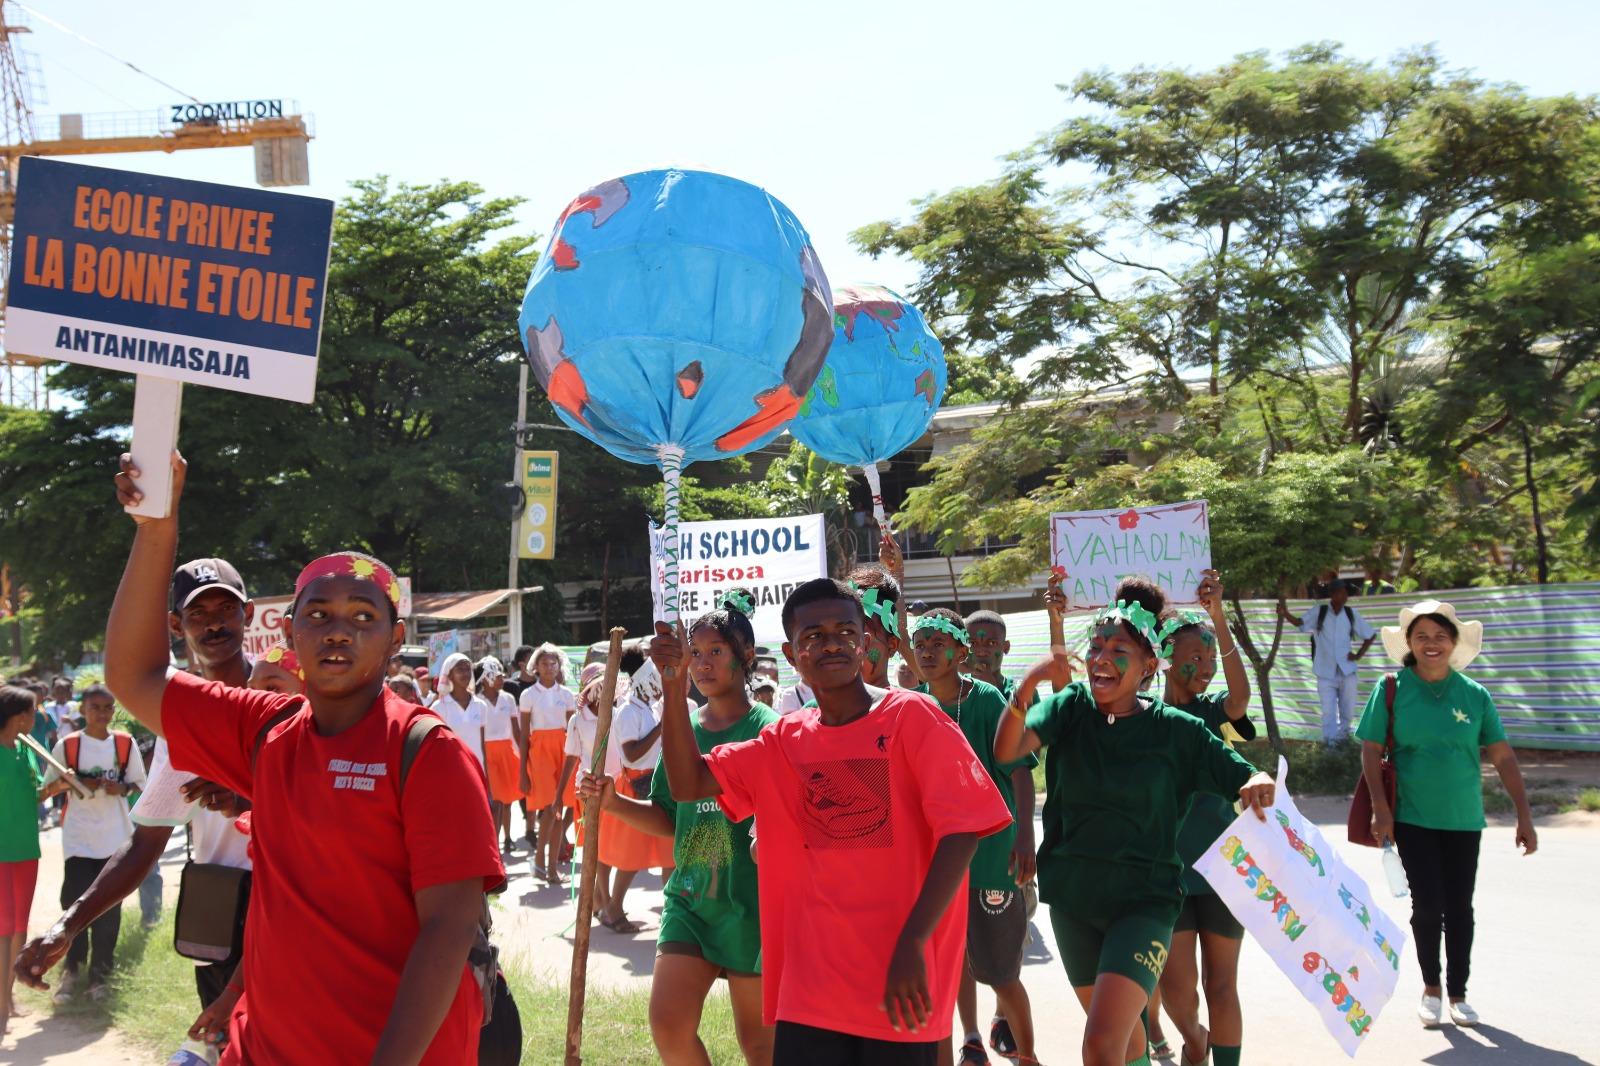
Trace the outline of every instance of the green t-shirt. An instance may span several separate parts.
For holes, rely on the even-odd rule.
[[[650,800],[675,820],[674,855],[676,866],[667,883],[659,941],[696,943],[705,959],[736,973],[752,974],[760,971],[760,936],[756,863],[750,858],[750,835],[753,818],[734,824],[723,813],[715,798],[680,804],[672,799],[665,760],[658,764],[651,781]],[[702,710],[690,715],[698,747],[704,755],[720,745],[754,739],[766,725],[779,721],[775,711],[757,702],[743,719],[722,731],[708,731],[701,726]]]
[[[1395,758],[1397,785],[1397,821],[1433,829],[1472,831],[1484,829],[1480,748],[1506,740],[1496,707],[1485,687],[1455,671],[1435,689],[1408,668],[1398,672],[1395,706]],[[1355,735],[1380,745],[1385,742],[1388,716],[1383,682],[1374,687]]]
[[[1234,819],[1237,797],[1227,798],[1207,792],[1195,792],[1179,828],[1177,842],[1179,856],[1184,865],[1182,881],[1185,892],[1190,895],[1214,893],[1214,889],[1204,877],[1192,869],[1192,865],[1211,846]],[[1223,725],[1228,724],[1246,741],[1254,739],[1255,730],[1248,717],[1233,721],[1228,718],[1225,707],[1228,693],[1224,690],[1217,693],[1207,693],[1177,708],[1202,720],[1211,732],[1232,746],[1223,733]]]
[[[999,689],[1008,706],[1012,699],[1016,690],[1021,683],[1018,679],[1010,677],[1003,677]],[[1031,699],[1029,707],[1037,705],[1041,701],[1040,689],[1036,686]]]
[[[1043,700],[1027,714],[1027,725],[1046,746],[1044,828],[1038,863],[1041,897],[1049,904],[1071,906],[1090,918],[1121,913],[1124,904],[1141,900],[1167,901],[1179,898],[1182,865],[1176,849],[1177,829],[1193,795],[1200,791],[1233,798],[1255,770],[1193,716],[1141,694],[1142,712],[1108,723],[1083,681]]]
[[[969,869],[969,886],[974,889],[1016,891],[1018,886],[1010,871],[1010,861],[1016,835],[1016,802],[1010,774],[1018,768],[1032,768],[1038,762],[1032,753],[1013,763],[998,763],[994,756],[994,741],[1002,716],[1007,713],[1008,699],[996,687],[965,675],[962,679],[965,696],[955,705],[940,704],[941,708],[953,718],[1001,794],[1014,820],[1004,829],[980,839]],[[917,689],[927,694],[925,683]]]
[[[11,749],[0,744],[0,862],[20,862],[39,859],[41,855],[38,822],[38,791],[43,780],[35,754],[19,740]]]

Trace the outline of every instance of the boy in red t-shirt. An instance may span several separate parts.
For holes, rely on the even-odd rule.
[[[305,680],[305,697],[231,688],[169,669],[164,578],[172,569],[185,464],[174,453],[172,503],[168,518],[138,518],[133,547],[108,620],[105,650],[107,682],[124,706],[151,730],[167,738],[172,766],[198,773],[252,799],[253,884],[243,967],[244,994],[231,1016],[224,1063],[319,1062],[467,1066],[476,1062],[482,1003],[468,963],[485,892],[505,881],[482,770],[459,737],[436,728],[417,747],[402,788],[400,777],[406,734],[424,709],[402,701],[384,686],[387,663],[406,635],[397,615],[398,581],[385,564],[354,552],[327,556],[307,566],[297,579],[289,631]],[[119,504],[140,499],[130,458],[124,454],[116,481]]]
[[[783,607],[784,654],[816,696],[816,705],[786,716],[754,738],[701,755],[688,717],[683,639],[660,622],[650,651],[664,677],[663,757],[673,798],[683,803],[715,796],[728,817],[738,822],[754,813],[759,831],[759,881],[764,1023],[775,1025],[773,1066],[847,1062],[870,1066],[932,1066],[948,1036],[967,932],[964,881],[979,838],[1010,824],[1004,802],[962,734],[935,703],[918,693],[870,688],[861,679],[866,619],[857,593],[826,577],[805,583],[792,592]]]

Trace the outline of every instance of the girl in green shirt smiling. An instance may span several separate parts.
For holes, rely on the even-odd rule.
[[[1082,1048],[1084,1066],[1149,1063],[1142,1014],[1165,962],[1183,896],[1176,842],[1178,826],[1193,794],[1204,791],[1241,799],[1263,818],[1275,795],[1273,778],[1257,772],[1196,719],[1141,691],[1163,664],[1172,627],[1157,622],[1165,609],[1165,595],[1151,583],[1130,579],[1118,587],[1116,601],[1093,622],[1085,663],[1087,677],[1024,712],[1036,687],[1069,656],[1065,647],[1052,647],[1052,658],[1034,667],[1017,690],[995,737],[995,759],[1007,764],[1046,746],[1044,833],[1037,861],[1042,900],[1049,904],[1059,950],[1075,992],[1088,1014]],[[1059,595],[1048,601],[1053,612],[1064,608]]]
[[[1394,679],[1393,724],[1397,809],[1391,810],[1381,784],[1381,758],[1389,727],[1387,680],[1373,691],[1358,727],[1364,774],[1373,799],[1373,836],[1397,844],[1411,890],[1413,938],[1425,986],[1418,1013],[1425,1028],[1439,1027],[1445,1014],[1442,992],[1448,992],[1450,1018],[1458,1026],[1476,1026],[1479,1016],[1465,1000],[1475,920],[1472,905],[1483,818],[1480,747],[1486,750],[1517,810],[1516,845],[1530,855],[1537,849],[1537,837],[1516,757],[1505,736],[1494,702],[1485,688],[1461,673],[1482,649],[1482,622],[1461,622],[1451,604],[1429,599],[1401,611],[1398,626],[1384,628],[1382,636],[1386,654],[1404,667]],[[1448,959],[1445,988],[1441,989],[1441,931]]]

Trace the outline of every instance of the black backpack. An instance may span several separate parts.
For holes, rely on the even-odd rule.
[[[1318,608],[1316,631],[1320,633],[1330,608],[1330,604],[1322,603]],[[1311,644],[1311,656],[1314,661],[1316,654],[1316,637],[1313,633],[1310,638]],[[1354,619],[1356,613],[1354,608],[1346,604],[1345,609]]]

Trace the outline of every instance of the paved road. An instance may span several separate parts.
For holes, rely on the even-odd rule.
[[[1581,917],[1583,902],[1600,898],[1600,816],[1575,814],[1549,819],[1541,827],[1541,851],[1529,859],[1514,852],[1510,825],[1503,820],[1486,831],[1477,898],[1478,928],[1471,999],[1486,1021],[1476,1030],[1423,1031],[1411,1013],[1422,987],[1409,946],[1396,996],[1375,1027],[1360,1061],[1382,1065],[1424,1063],[1440,1066],[1571,1066],[1600,1063],[1600,1013],[1592,1005],[1600,947],[1600,919]],[[1253,943],[1245,944],[1240,980],[1246,1020],[1245,1063],[1255,1066],[1337,1066],[1348,1061],[1309,1006]],[[507,953],[564,984],[570,967],[570,926],[574,911],[567,894],[534,884],[523,852],[511,861],[512,883],[497,917],[497,936]],[[1041,1056],[1050,1066],[1078,1062],[1082,1015],[1055,954],[1047,908],[1039,909],[1024,973],[1038,1020]],[[0,1051],[0,1062],[68,1063],[160,1063],[160,1056],[142,1056],[111,1034],[96,1034],[69,1020],[51,1019],[44,1007],[18,1023]],[[646,873],[628,896],[629,913],[648,927],[629,939],[596,926],[591,940],[590,981],[598,984],[648,986],[661,899],[659,877]],[[55,918],[60,865],[58,833],[50,833],[31,925],[38,931]],[[1309,799],[1301,805],[1335,839],[1342,839],[1342,803]],[[1347,858],[1374,887],[1383,882],[1375,851],[1343,847]],[[170,904],[183,858],[181,846],[168,852],[166,877]],[[1402,903],[1390,912],[1401,921],[1407,916]],[[991,1005],[986,993],[980,995],[980,1011]]]
[[[1414,955],[1408,945],[1398,989],[1362,1052],[1360,1061],[1376,1064],[1428,1063],[1437,1066],[1574,1066],[1600,1063],[1600,1012],[1593,1007],[1595,960],[1600,957],[1600,921],[1577,916],[1583,900],[1600,898],[1600,816],[1576,814],[1549,819],[1540,829],[1541,849],[1534,857],[1523,857],[1512,848],[1512,826],[1503,820],[1486,831],[1476,902],[1478,926],[1470,1000],[1486,1021],[1475,1030],[1423,1030],[1412,1012],[1422,990]],[[1254,942],[1247,942],[1240,963],[1246,1026],[1244,1062],[1253,1066],[1338,1066],[1349,1061],[1311,1008]],[[1083,1017],[1055,954],[1047,907],[1039,908],[1023,977],[1033,999],[1043,1061],[1050,1066],[1078,1062]],[[569,940],[557,937],[571,921],[571,911],[552,889],[534,889],[527,877],[519,875],[508,898],[528,904],[500,923],[517,951],[536,968],[564,981],[570,964]],[[650,973],[660,901],[659,878],[647,874],[628,897],[628,912],[649,927],[635,938],[623,938],[596,926],[591,941],[590,981],[644,986]],[[1343,839],[1343,804],[1332,800],[1303,800],[1300,806],[1333,839]],[[1347,846],[1340,850],[1371,886],[1384,883],[1376,851]],[[1389,901],[1390,914],[1402,922],[1409,917],[1403,901]],[[979,1011],[988,1011],[991,999],[981,991]]]

